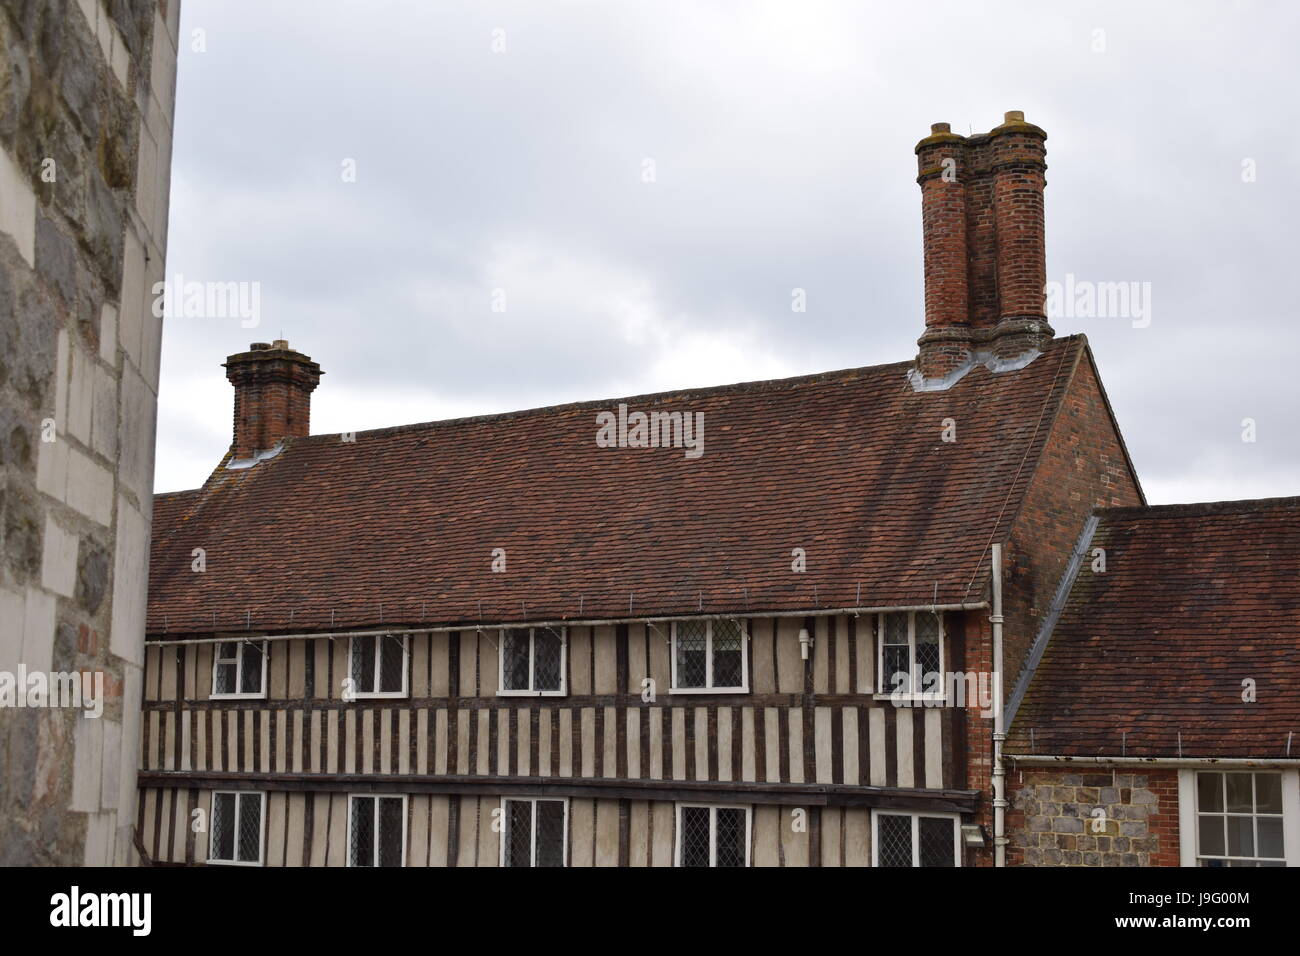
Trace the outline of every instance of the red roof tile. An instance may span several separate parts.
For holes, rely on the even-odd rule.
[[[984,600],[988,542],[1007,530],[1086,339],[1059,339],[1025,369],[994,374],[979,366],[946,392],[915,393],[906,382],[907,362],[807,377],[588,403],[357,433],[355,443],[328,434],[290,440],[281,454],[244,471],[218,470],[201,490],[158,496],[155,502],[148,624],[149,633],[201,632],[221,628],[303,629],[397,624],[490,622],[978,602]],[[680,449],[597,447],[596,414],[621,402],[631,409],[704,413],[704,456],[688,460]],[[807,573],[791,572],[792,548],[807,551]],[[494,548],[506,549],[507,572],[490,571]],[[206,549],[206,572],[190,570],[194,548]],[[940,440],[946,418],[956,421],[956,443]]]
[[[1253,501],[1098,510],[1099,527],[1013,725],[1006,747],[1008,753],[1080,756],[1178,756],[1182,756],[1285,757],[1288,733],[1296,732],[1289,756],[1300,757],[1300,497]],[[1091,572],[1091,550],[1105,548],[1106,572]],[[1243,702],[1243,680],[1254,680],[1256,701]]]

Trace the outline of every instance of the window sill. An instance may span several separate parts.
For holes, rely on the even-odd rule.
[[[268,698],[264,691],[256,693],[213,693],[209,695],[209,699],[214,700],[264,700]]]
[[[746,687],[693,688],[675,688],[670,688],[669,695],[676,695],[703,694],[731,694],[736,695],[749,694],[750,690]]]
[[[495,696],[502,697],[535,698],[542,697],[568,697],[567,690],[549,691],[517,690],[498,690]]]
[[[941,696],[925,694],[908,694],[896,695],[892,693],[877,693],[872,695],[872,699],[877,701],[896,702],[900,704],[917,704],[937,706],[942,706],[948,703],[946,696]]]

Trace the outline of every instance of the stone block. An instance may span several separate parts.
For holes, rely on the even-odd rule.
[[[36,482],[38,490],[60,501],[65,500],[67,494],[68,446],[64,441],[50,442],[38,441]]]
[[[79,713],[75,721],[73,739],[73,772],[72,795],[69,808],[74,811],[93,813],[100,811],[101,783],[104,759],[104,720],[86,717],[84,713]]]
[[[66,597],[72,597],[76,584],[78,536],[65,530],[47,513],[45,523],[42,551],[42,568],[41,581],[44,588]]]
[[[100,337],[100,358],[112,368],[117,368],[117,346],[118,342],[117,331],[118,314],[117,310],[113,305],[106,303],[101,308]]]
[[[143,664],[146,589],[149,552],[149,528],[147,520],[124,496],[119,495],[116,528],[116,548],[114,564],[112,622],[110,648],[113,654],[139,667]]]
[[[87,446],[91,446],[91,428],[93,407],[95,398],[95,376],[96,364],[80,348],[74,347],[71,350],[71,373],[68,388],[67,428],[71,435]]]
[[[83,515],[101,525],[108,526],[112,519],[112,509],[114,489],[114,477],[112,472],[100,465],[88,456],[73,448],[67,448],[68,462],[66,503]]]
[[[49,671],[51,666],[55,628],[56,600],[54,596],[34,587],[28,587],[25,593],[23,621],[23,643],[20,661],[30,670]]]
[[[36,198],[28,178],[12,158],[6,149],[0,148],[0,195],[5,199],[0,204],[0,233],[8,234],[16,244],[19,251],[30,267],[35,265]]]
[[[24,597],[22,592],[0,587],[0,671],[16,672],[18,665],[22,659],[24,616]]]

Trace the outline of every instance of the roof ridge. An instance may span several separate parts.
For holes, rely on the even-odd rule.
[[[739,394],[765,390],[791,389],[803,386],[851,380],[866,373],[875,373],[892,368],[903,370],[914,366],[914,359],[863,366],[858,366],[774,379],[768,379],[709,386],[699,386],[629,395],[583,400],[487,414],[434,420],[358,431],[353,434],[375,437],[423,430],[508,420],[569,410],[608,408],[611,403],[649,402],[677,398]],[[310,443],[317,440],[337,438],[340,433],[321,433],[297,438],[294,443]],[[1056,338],[1049,344],[1048,349],[1072,343],[1084,337],[1080,333]]]
[[[1300,509],[1300,496],[1282,496],[1278,497],[1222,501],[1115,507],[1096,507],[1092,512],[1102,519],[1153,517],[1152,518],[1223,514]]]

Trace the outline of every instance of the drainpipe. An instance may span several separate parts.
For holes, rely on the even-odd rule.
[[[1006,847],[1009,841],[1005,834],[1005,812],[1008,804],[1005,795],[1005,772],[1002,753],[1005,737],[1002,681],[1003,657],[1002,574],[1002,544],[994,543],[991,547],[992,581],[992,612],[990,616],[993,632],[993,661],[994,715],[992,783],[993,787],[995,867],[1004,867],[1006,863]]]

